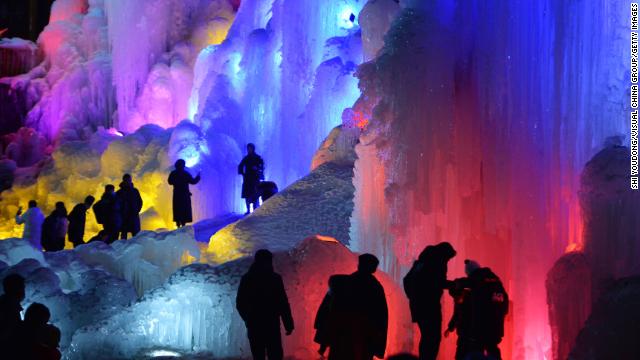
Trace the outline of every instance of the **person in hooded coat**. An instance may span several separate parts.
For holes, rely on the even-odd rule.
[[[28,210],[22,214],[22,207],[17,211],[15,219],[17,224],[24,224],[23,234],[22,238],[28,241],[34,247],[40,250],[41,248],[41,229],[45,218],[41,210],[39,209],[35,200],[30,200],[28,204]]]
[[[57,202],[55,205],[55,209],[50,215],[46,217],[42,225],[41,236],[41,242],[42,248],[46,251],[60,251],[64,249],[68,227],[67,210],[63,202]]]
[[[272,253],[267,250],[263,249],[256,252],[254,261],[249,270],[241,279],[236,298],[236,307],[246,326],[252,354],[254,360],[262,360],[267,356],[269,360],[281,360],[283,356],[280,328],[280,320],[283,324],[288,337],[294,329],[294,324],[288,299],[281,276],[273,271],[272,258]]]
[[[193,221],[192,217],[191,196],[189,185],[194,185],[198,183],[201,178],[199,173],[195,178],[185,169],[186,164],[183,159],[180,159],[175,162],[175,169],[169,174],[168,183],[174,187],[173,192],[173,218],[178,228],[182,227]]]
[[[242,193],[241,195],[245,200],[247,210],[245,214],[249,214],[251,211],[251,205],[253,205],[253,211],[259,207],[259,199],[260,195],[259,188],[260,183],[264,178],[264,161],[255,151],[255,145],[250,142],[247,146],[247,155],[242,160],[238,166],[238,174],[243,175]]]
[[[436,360],[438,353],[442,335],[442,318],[441,299],[444,290],[449,288],[452,284],[447,279],[447,262],[457,254],[449,242],[443,242],[433,246],[427,246],[419,256],[408,273],[403,280],[405,292],[409,300],[411,313],[413,322],[417,323],[421,333],[419,352],[421,360]]]
[[[373,254],[364,254],[359,257],[358,270],[350,275],[334,275],[329,279],[330,288],[317,313],[315,322],[316,332],[315,341],[321,344],[321,354],[328,347],[330,360],[370,360],[374,357],[383,358],[386,350],[388,323],[388,309],[383,287],[373,275],[377,268],[379,261]]]
[[[80,245],[84,244],[84,236],[86,221],[86,215],[87,211],[91,208],[95,200],[93,196],[90,195],[85,198],[84,203],[76,204],[72,210],[69,214],[68,218],[69,222],[68,229],[68,237],[70,242],[76,247]]]
[[[120,189],[116,192],[117,197],[120,199],[122,206],[121,210],[122,224],[120,231],[120,239],[127,239],[128,233],[131,233],[133,237],[140,232],[141,226],[140,215],[139,215],[143,205],[143,201],[139,192],[134,185],[130,174],[124,174],[120,185]]]

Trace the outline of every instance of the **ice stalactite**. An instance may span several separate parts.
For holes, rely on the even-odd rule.
[[[242,149],[247,142],[255,142],[258,152],[267,160],[266,177],[283,187],[307,173],[314,153],[319,145],[332,128],[341,123],[341,112],[358,97],[356,83],[352,77],[355,67],[363,60],[357,16],[365,2],[356,0],[329,2],[283,0],[279,1],[242,1],[236,18],[227,38],[221,45],[207,48],[201,52],[195,65],[194,86],[190,102],[190,113],[205,132],[215,132],[230,136]]]
[[[541,359],[552,355],[545,297],[544,279],[554,260],[569,247],[575,248],[581,245],[582,227],[578,197],[579,174],[584,163],[597,151],[606,137],[627,132],[625,102],[608,99],[625,99],[625,79],[617,74],[625,73],[628,51],[627,6],[596,0],[587,6],[577,1],[508,2],[497,1],[448,2],[401,1],[404,8],[388,34],[379,56],[358,70],[363,94],[352,109],[364,129],[358,149],[354,183],[356,190],[351,236],[355,251],[371,251],[382,257],[385,269],[399,279],[425,245],[450,240],[459,252],[450,266],[450,277],[462,275],[462,260],[470,257],[491,268],[502,277],[514,302],[502,350],[513,359]],[[452,343],[444,343],[443,354],[451,354]]]
[[[225,0],[214,1],[206,4],[201,0],[178,1],[173,0],[151,1],[105,1],[105,9],[109,22],[108,27],[113,63],[114,84],[116,88],[118,107],[118,128],[128,132],[136,130],[139,126],[150,123],[170,128],[188,116],[188,98],[192,83],[192,64],[198,51],[204,46],[222,41],[231,22],[234,14],[230,4]]]

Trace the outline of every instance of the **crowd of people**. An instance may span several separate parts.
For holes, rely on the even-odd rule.
[[[64,250],[66,237],[76,247],[86,242],[84,238],[87,214],[92,208],[97,223],[102,226],[102,230],[88,241],[103,241],[110,244],[118,239],[127,239],[128,235],[135,236],[141,231],[140,213],[143,206],[143,201],[139,191],[134,185],[130,174],[124,174],[116,192],[115,185],[107,184],[104,188],[104,192],[98,201],[91,195],[86,196],[83,202],[76,204],[69,213],[64,202],[57,202],[53,211],[46,218],[35,200],[29,200],[27,212],[20,207],[15,215],[16,224],[24,224],[23,238],[36,248],[48,251]],[[260,206],[260,200],[265,201],[278,192],[277,185],[271,181],[264,181],[264,161],[255,151],[255,145],[250,143],[247,147],[247,154],[238,165],[238,173],[243,176],[242,196],[245,200],[248,214]],[[194,178],[186,169],[186,163],[182,158],[174,163],[175,169],[169,174],[168,184],[174,187],[172,201],[173,219],[178,229],[193,221],[190,186],[198,183],[202,179],[199,173]]]
[[[130,174],[124,174],[118,190],[111,184],[106,185],[99,201],[95,202],[95,198],[91,195],[86,196],[83,202],[75,205],[69,213],[64,202],[57,202],[53,211],[45,217],[34,199],[28,202],[28,210],[23,213],[20,207],[16,214],[16,223],[24,224],[23,238],[36,248],[48,251],[59,251],[64,249],[66,237],[75,247],[85,243],[84,239],[87,214],[92,208],[97,222],[103,229],[89,241],[101,240],[110,243],[118,239],[126,239],[129,234],[136,235],[140,230],[140,212],[143,205],[143,201],[139,191],[135,187]]]
[[[454,301],[454,313],[444,333],[445,337],[455,331],[458,337],[455,360],[491,359],[502,360],[499,345],[504,335],[504,321],[509,308],[509,298],[499,277],[486,267],[482,267],[475,261],[465,260],[466,277],[447,281],[447,264],[457,253],[449,243],[444,242],[425,248],[403,280],[404,289],[409,301],[412,320],[420,328],[419,360],[433,360],[437,358],[442,337],[442,315],[441,302],[444,291],[448,290]],[[314,341],[319,344],[319,353],[322,357],[329,350],[328,360],[370,360],[375,357],[384,358],[387,344],[388,308],[383,287],[374,275],[379,263],[378,259],[372,254],[359,255],[357,270],[353,274],[333,274],[328,281],[328,290],[317,312],[314,324],[315,332]],[[280,330],[281,320],[288,336],[294,331],[294,322],[282,278],[273,269],[273,256],[268,250],[262,249],[257,252],[249,270],[241,279],[236,298],[236,307],[245,324],[253,358],[275,360],[284,358]],[[403,354],[392,358],[399,359],[411,359],[413,355]]]
[[[38,303],[33,303],[26,309],[23,320],[21,313],[23,309],[21,303],[25,297],[25,279],[18,274],[10,274],[3,279],[3,287],[4,293],[0,297],[0,347],[3,359],[46,360],[58,360],[62,357],[58,347],[61,337],[61,332],[56,326],[49,324],[50,312],[45,305]]]

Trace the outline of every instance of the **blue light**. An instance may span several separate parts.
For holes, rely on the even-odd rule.
[[[356,10],[350,6],[345,6],[338,16],[338,25],[340,28],[349,29],[353,28],[356,24],[357,20]]]

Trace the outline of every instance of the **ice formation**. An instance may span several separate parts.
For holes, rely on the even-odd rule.
[[[34,198],[47,214],[58,200],[74,203],[131,173],[144,198],[143,229],[172,228],[168,172],[176,158],[185,158],[192,172],[202,172],[203,182],[193,188],[195,219],[233,219],[228,213],[242,209],[236,167],[246,142],[254,142],[267,163],[266,177],[285,189],[253,214],[216,232],[200,256],[190,228],[174,233],[144,233],[134,240],[109,247],[98,244],[44,257],[9,239],[0,261],[43,285],[43,293],[29,294],[55,308],[65,332],[64,345],[77,327],[94,324],[76,332],[70,357],[81,358],[97,345],[111,356],[129,357],[154,348],[228,356],[247,354],[244,332],[232,307],[233,284],[249,260],[224,263],[250,254],[260,246],[276,250],[294,296],[307,295],[311,303],[318,302],[329,271],[351,272],[354,257],[338,244],[301,240],[309,236],[332,237],[356,252],[373,252],[381,258],[381,266],[397,283],[424,245],[450,240],[460,254],[450,265],[450,278],[462,275],[462,259],[470,257],[491,268],[502,277],[514,302],[502,348],[506,357],[514,359],[551,358],[554,351],[565,353],[573,340],[550,338],[544,280],[553,263],[567,250],[582,250],[594,267],[594,297],[608,278],[637,274],[637,225],[627,214],[636,198],[600,193],[608,188],[606,167],[596,164],[622,161],[614,154],[591,163],[579,198],[579,172],[607,137],[627,132],[626,109],[625,93],[629,52],[628,6],[622,2],[535,1],[359,0],[319,1],[283,0],[55,0],[50,23],[37,41],[45,60],[25,74],[0,80],[22,107],[16,107],[10,135],[2,139],[0,169],[2,196],[0,238],[18,237],[20,229],[11,222],[18,205]],[[565,320],[552,313],[566,304],[552,300],[559,294],[583,294],[584,287],[565,287],[572,265],[573,253],[562,258],[548,278],[552,323],[557,334],[575,334],[588,306],[582,304]],[[91,317],[86,310],[67,316],[70,303],[100,294],[111,283],[128,295],[116,301],[122,307],[136,295],[146,295],[124,312],[104,310]],[[305,359],[310,348],[308,325],[286,343],[292,354]],[[406,316],[399,290],[386,279],[395,314]],[[181,269],[162,287],[152,290],[181,265],[198,259],[219,266],[195,265]],[[404,327],[404,339],[394,337],[392,349],[407,349],[411,335]],[[319,262],[326,262],[314,283],[302,284],[301,276],[312,276]],[[630,232],[615,232],[620,240],[611,246],[603,240],[621,225]],[[87,237],[98,231],[93,216],[89,216]],[[443,356],[452,356],[452,339],[443,344]],[[296,299],[297,312],[314,313]],[[95,334],[102,331],[115,331],[113,340]],[[619,214],[609,202],[623,204]],[[586,209],[583,227],[580,200]],[[226,338],[219,328],[231,330]]]
[[[535,359],[550,357],[551,346],[544,287],[546,272],[567,247],[575,248],[581,245],[582,223],[578,198],[579,176],[582,167],[609,136],[628,132],[626,101],[610,99],[625,99],[627,59],[629,53],[628,6],[622,2],[592,1],[588,5],[571,1],[474,1],[470,2],[406,0],[397,20],[386,35],[385,45],[376,59],[358,68],[362,95],[352,109],[367,124],[358,147],[354,184],[356,189],[351,236],[354,251],[369,251],[381,256],[385,269],[398,279],[425,245],[450,240],[459,251],[450,267],[452,276],[461,275],[464,258],[473,258],[494,269],[507,284],[513,303],[513,321],[502,348],[511,359]]]
[[[206,256],[211,263],[221,263],[252,254],[260,248],[267,248],[274,251],[285,251],[294,247],[304,238],[316,235],[332,237],[344,244],[349,244],[349,217],[353,209],[353,196],[354,190],[351,180],[353,169],[352,165],[329,162],[320,166],[306,176],[271,198],[250,215],[221,229],[211,237]]]
[[[9,273],[19,273],[25,277],[27,286],[26,297],[22,305],[39,302],[50,308],[52,316],[51,322],[62,330],[63,337],[61,343],[62,350],[66,350],[75,331],[84,326],[98,323],[120,312],[148,290],[159,286],[180,267],[198,260],[200,256],[200,250],[193,236],[193,229],[189,227],[174,232],[164,233],[143,232],[129,241],[117,242],[110,246],[98,241],[83,245],[73,250],[50,253],[43,253],[32,248],[24,239],[9,239],[0,241],[0,278],[4,278]]]
[[[343,109],[351,105],[358,95],[356,80],[352,75],[356,67],[362,60],[360,33],[355,20],[365,1],[351,0],[328,2],[288,0],[276,2],[265,0],[243,1],[226,40],[220,45],[207,48],[201,52],[195,65],[193,93],[190,102],[190,113],[205,132],[215,132],[229,136],[241,146],[249,142],[256,143],[257,151],[267,160],[266,177],[284,187],[306,174],[314,152],[333,127],[340,124]]]
[[[100,358],[109,359],[123,359],[141,355],[155,349],[169,350],[182,354],[205,354],[217,358],[245,358],[250,356],[244,324],[235,310],[235,297],[240,277],[248,268],[251,262],[249,257],[214,267],[203,264],[196,264],[185,267],[174,274],[163,286],[148,293],[137,303],[103,323],[85,327],[76,333],[68,355],[70,359]],[[276,253],[274,259],[275,270],[282,274],[294,318],[296,328],[291,336],[283,338],[285,353],[298,359],[313,359],[317,346],[313,342],[313,323],[316,311],[327,289],[328,276],[337,273],[351,273],[357,268],[357,256],[335,240],[328,239],[308,238],[290,251]],[[390,321],[387,353],[391,354],[412,348],[412,334],[407,302],[398,286],[385,274],[378,272],[376,276],[384,286],[390,310]],[[95,352],[96,348],[102,349],[100,353]]]

